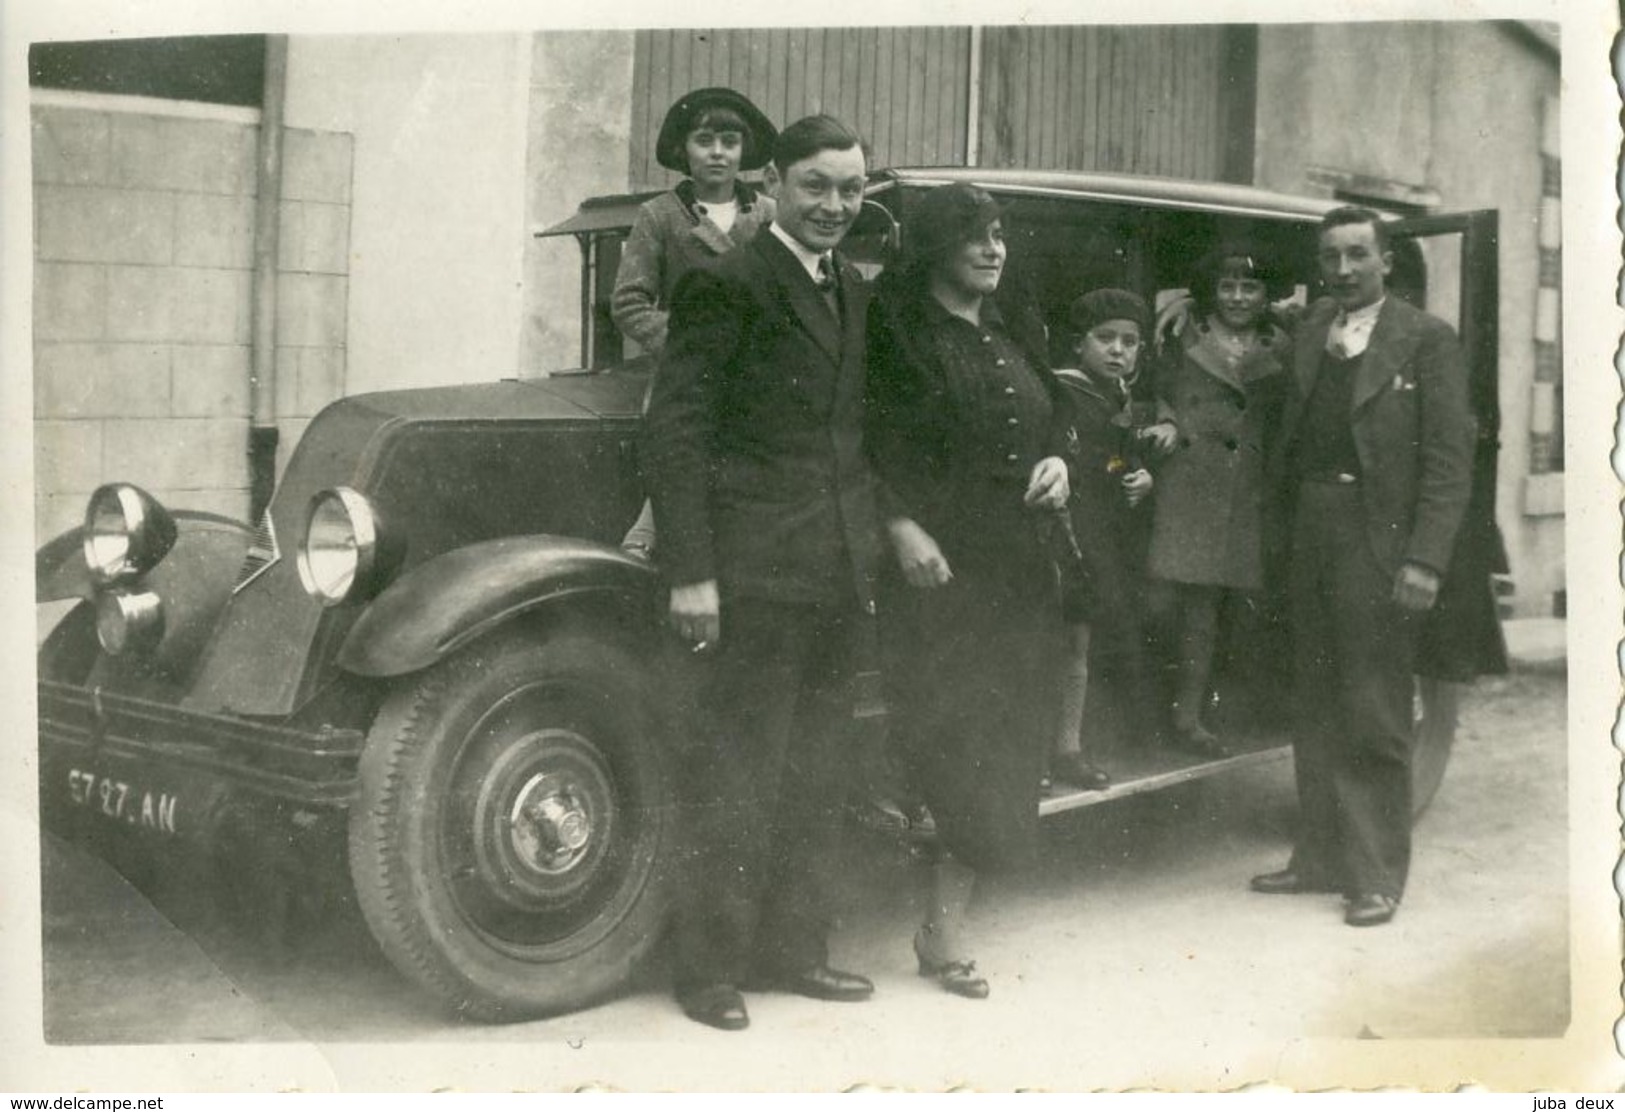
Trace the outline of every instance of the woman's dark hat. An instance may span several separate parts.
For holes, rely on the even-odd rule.
[[[930,189],[907,216],[904,225],[904,243],[907,257],[919,264],[934,264],[976,237],[989,224],[1003,216],[1004,208],[985,191],[964,183],[953,183]]]
[[[751,171],[765,166],[769,160],[777,137],[777,130],[763,113],[745,96],[727,87],[713,87],[695,90],[678,99],[667,112],[656,142],[655,153],[657,162],[667,169],[687,175],[690,169],[685,145],[695,123],[706,110],[721,108],[730,110],[739,116],[746,128],[740,167],[741,171]]]
[[[1101,323],[1113,320],[1127,320],[1136,322],[1144,334],[1150,327],[1150,311],[1145,301],[1133,292],[1114,288],[1102,288],[1084,294],[1071,304],[1068,315],[1069,324],[1080,334],[1086,334]]]

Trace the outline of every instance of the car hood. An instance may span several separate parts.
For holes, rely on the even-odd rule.
[[[246,570],[215,631],[214,640],[188,702],[201,710],[284,716],[305,700],[321,677],[323,663],[361,609],[350,604],[326,610],[303,592],[295,561],[313,495],[339,484],[355,488],[372,501],[382,526],[406,542],[401,571],[445,551],[511,533],[554,533],[603,542],[617,540],[636,515],[639,497],[629,461],[647,378],[638,374],[608,373],[383,392],[350,396],[328,406],[310,423],[288,462],[260,531],[260,550],[275,553],[248,581]]]

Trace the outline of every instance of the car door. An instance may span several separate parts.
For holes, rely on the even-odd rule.
[[[1425,622],[1418,647],[1419,709],[1413,769],[1413,807],[1419,815],[1437,790],[1447,762],[1456,724],[1457,685],[1478,675],[1506,672],[1506,648],[1497,613],[1494,577],[1509,572],[1504,543],[1495,518],[1500,417],[1498,394],[1498,215],[1494,210],[1406,218],[1387,225],[1395,257],[1388,290],[1451,324],[1460,338],[1469,379],[1469,396],[1477,424],[1472,489],[1467,510],[1438,600]]]
[[[1470,395],[1479,425],[1479,439],[1475,465],[1475,494],[1481,486],[1489,497],[1490,525],[1493,517],[1499,425],[1498,382],[1498,212],[1485,211],[1406,218],[1387,226],[1395,249],[1394,269],[1389,278],[1388,289],[1450,324],[1460,336],[1470,377]]]
[[[1505,670],[1505,650],[1495,613],[1492,577],[1509,572],[1504,543],[1495,519],[1500,418],[1498,394],[1498,215],[1494,210],[1407,218],[1388,225],[1395,256],[1388,290],[1449,323],[1460,337],[1469,378],[1469,395],[1477,423],[1472,492],[1440,603],[1424,636],[1421,661],[1428,674],[1455,681]]]

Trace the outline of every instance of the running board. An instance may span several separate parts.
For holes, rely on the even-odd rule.
[[[1123,776],[1108,763],[1106,770],[1113,775],[1114,782],[1108,789],[1094,791],[1077,790],[1057,782],[1051,790],[1041,796],[1038,810],[1041,818],[1201,779],[1240,768],[1269,763],[1285,759],[1291,755],[1291,745],[1281,745],[1238,754],[1224,758]]]

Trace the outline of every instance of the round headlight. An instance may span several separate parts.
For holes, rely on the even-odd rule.
[[[82,532],[84,560],[92,575],[103,585],[139,576],[156,566],[169,551],[177,536],[173,519],[156,499],[132,484],[106,484],[93,493],[88,503]]]
[[[96,624],[98,640],[106,653],[116,656],[128,652],[148,652],[161,642],[165,627],[162,607],[159,597],[151,592],[132,593],[115,590],[102,593],[96,603]]]
[[[376,516],[366,497],[347,487],[337,487],[318,493],[312,500],[307,518],[304,542],[298,556],[297,566],[305,590],[324,605],[336,605],[371,588],[378,565],[379,528]]]

